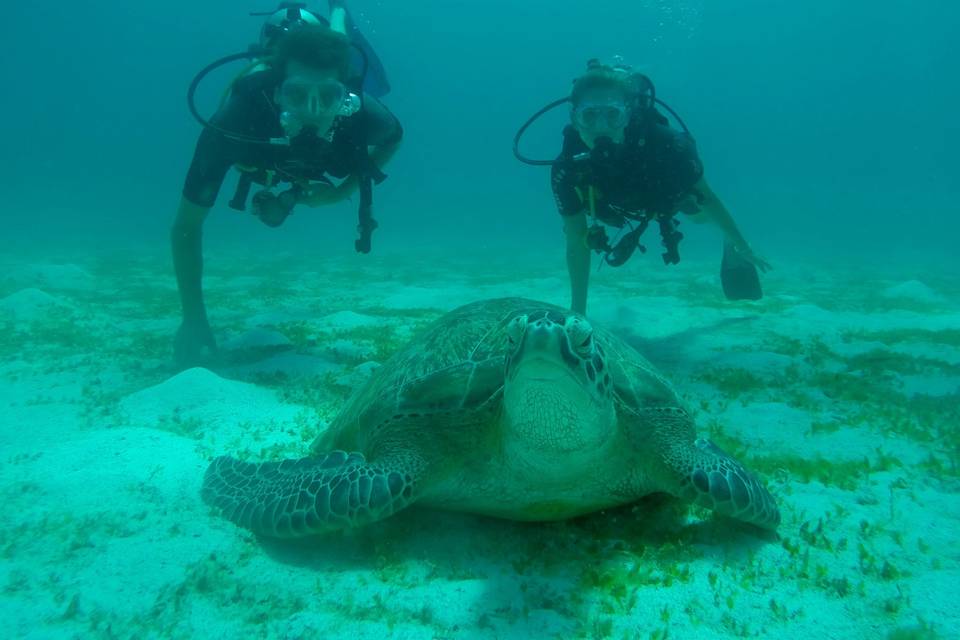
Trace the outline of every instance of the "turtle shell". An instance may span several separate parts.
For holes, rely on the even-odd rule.
[[[521,314],[535,317],[544,315],[562,325],[570,312],[557,306],[521,298],[503,298],[476,302],[458,308],[436,320],[381,366],[364,385],[355,390],[338,416],[313,444],[314,451],[323,452],[335,449],[370,452],[375,442],[387,436],[394,443],[400,438],[435,437],[440,429],[465,429],[484,426],[500,412],[506,360],[510,350],[507,328],[511,320]],[[677,405],[677,399],[671,387],[639,353],[610,332],[595,328],[594,333],[598,355],[586,365],[591,376],[612,385],[618,411]],[[404,429],[431,429],[431,433],[405,433]]]

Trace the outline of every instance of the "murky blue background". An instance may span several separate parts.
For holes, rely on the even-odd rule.
[[[652,77],[661,96],[683,116],[697,138],[708,178],[758,250],[775,263],[808,254],[871,261],[921,261],[950,267],[960,235],[957,104],[955,35],[960,19],[960,5],[940,0],[867,2],[733,0],[711,2],[526,0],[381,2],[355,0],[350,6],[387,67],[395,90],[386,101],[406,126],[405,145],[389,168],[390,180],[377,190],[377,251],[393,252],[465,244],[494,249],[561,246],[560,225],[549,190],[547,171],[518,164],[511,155],[511,139],[518,126],[541,105],[565,94],[588,58],[621,55]],[[273,9],[271,2],[169,2],[15,3],[4,9],[0,63],[5,89],[0,111],[0,193],[4,243],[164,246],[199,127],[186,112],[185,90],[193,74],[212,59],[241,50],[256,39],[261,21],[245,12]],[[354,206],[346,204],[327,211],[300,211],[277,231],[225,207],[235,179],[229,177],[207,231],[208,248],[256,241],[258,248],[352,252]],[[549,158],[557,153],[564,113],[542,120],[524,141],[527,153]],[[684,253],[695,258],[718,254],[718,232],[688,225]],[[234,68],[214,76],[202,88],[201,105],[211,109]]]

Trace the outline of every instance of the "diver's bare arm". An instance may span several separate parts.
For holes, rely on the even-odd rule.
[[[305,195],[300,198],[299,203],[315,207],[337,203],[350,198],[357,190],[359,183],[358,176],[351,174],[338,185],[333,187],[324,183],[311,183],[307,188]],[[400,146],[400,142],[391,145],[370,147],[370,158],[378,168],[382,169],[390,160]]]
[[[402,143],[398,142],[390,145],[370,147],[370,157],[373,163],[381,170],[388,164]],[[351,197],[356,190],[359,184],[358,176],[352,174],[338,186],[337,190],[340,195],[340,199],[345,199]]]
[[[720,228],[726,236],[727,240],[734,244],[737,248],[749,246],[728,210],[716,194],[702,177],[694,187],[703,196],[703,200],[699,205],[699,211],[689,216],[691,220],[698,223],[711,222]]]
[[[695,222],[710,222],[718,226],[724,234],[726,239],[738,253],[763,271],[770,269],[770,265],[763,259],[756,255],[742,234],[729,211],[702,177],[697,183],[694,188],[702,194],[703,200],[699,206],[699,211],[689,217]]]
[[[585,315],[590,271],[590,250],[586,243],[587,225],[585,213],[582,212],[571,216],[563,216],[564,232],[566,236],[566,258],[571,288],[571,309],[576,312]]]

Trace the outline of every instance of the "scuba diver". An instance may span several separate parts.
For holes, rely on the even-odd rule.
[[[249,51],[228,56],[209,65],[196,75],[187,94],[191,113],[204,126],[197,143],[171,233],[172,252],[183,316],[174,344],[175,359],[179,367],[196,366],[217,349],[204,304],[202,286],[202,226],[231,167],[238,169],[237,189],[229,203],[234,210],[249,210],[267,226],[279,227],[298,205],[316,207],[341,202],[359,190],[358,252],[367,253],[376,222],[372,217],[372,185],[387,177],[380,170],[399,147],[403,127],[378,99],[390,89],[381,64],[353,23],[341,1],[331,0],[329,21],[306,9],[303,3],[282,3],[267,19],[261,30],[260,42]],[[199,115],[193,96],[202,79],[216,67],[247,58],[251,63],[229,87],[216,113],[208,120]],[[248,195],[253,184],[261,185],[251,199]]]
[[[651,222],[657,224],[664,249],[663,260],[667,265],[679,262],[679,242],[683,238],[676,215],[681,211],[696,222],[713,222],[723,231],[725,239],[721,278],[725,294],[731,299],[759,299],[762,295],[757,269],[767,271],[770,266],[753,252],[722,202],[706,183],[694,140],[677,113],[657,98],[651,80],[618,61],[610,66],[591,59],[584,74],[575,80],[570,96],[550,103],[531,117],[513,139],[515,157],[528,164],[552,166],[551,186],[564,226],[573,311],[585,314],[592,250],[602,255],[607,265],[622,266],[636,250],[645,251],[639,240]],[[531,160],[519,152],[519,142],[526,129],[545,112],[569,102],[571,124],[564,128],[562,151],[556,160]],[[683,130],[673,129],[656,105],[663,107],[678,121]],[[619,228],[620,237],[612,245],[606,228]]]

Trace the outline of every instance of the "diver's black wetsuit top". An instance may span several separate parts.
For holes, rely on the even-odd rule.
[[[679,203],[694,191],[694,186],[702,176],[703,170],[693,139],[687,134],[658,123],[647,126],[643,135],[639,123],[631,123],[627,128],[623,145],[617,145],[614,159],[600,167],[590,160],[573,161],[573,156],[590,151],[576,131],[568,126],[564,133],[564,148],[552,169],[551,184],[558,210],[562,216],[577,215],[587,207],[587,188],[594,186],[596,215],[601,222],[621,228],[628,218],[634,219],[647,215],[672,215],[677,212]],[[582,197],[576,192],[579,187]]]
[[[400,141],[403,130],[398,120],[376,99],[368,95],[364,99],[364,108],[352,116],[337,119],[333,138],[329,141],[307,134],[293,138],[289,146],[262,144],[234,140],[213,129],[206,128],[201,132],[185,182],[182,196],[198,206],[212,207],[228,170],[235,165],[276,172],[275,183],[296,180],[327,180],[328,176],[343,178],[362,170],[366,155],[361,139],[369,146],[386,146]],[[279,80],[277,74],[267,71],[246,76],[236,83],[227,102],[211,119],[211,123],[225,130],[254,138],[282,137],[284,133],[279,121],[279,109],[271,99]]]

